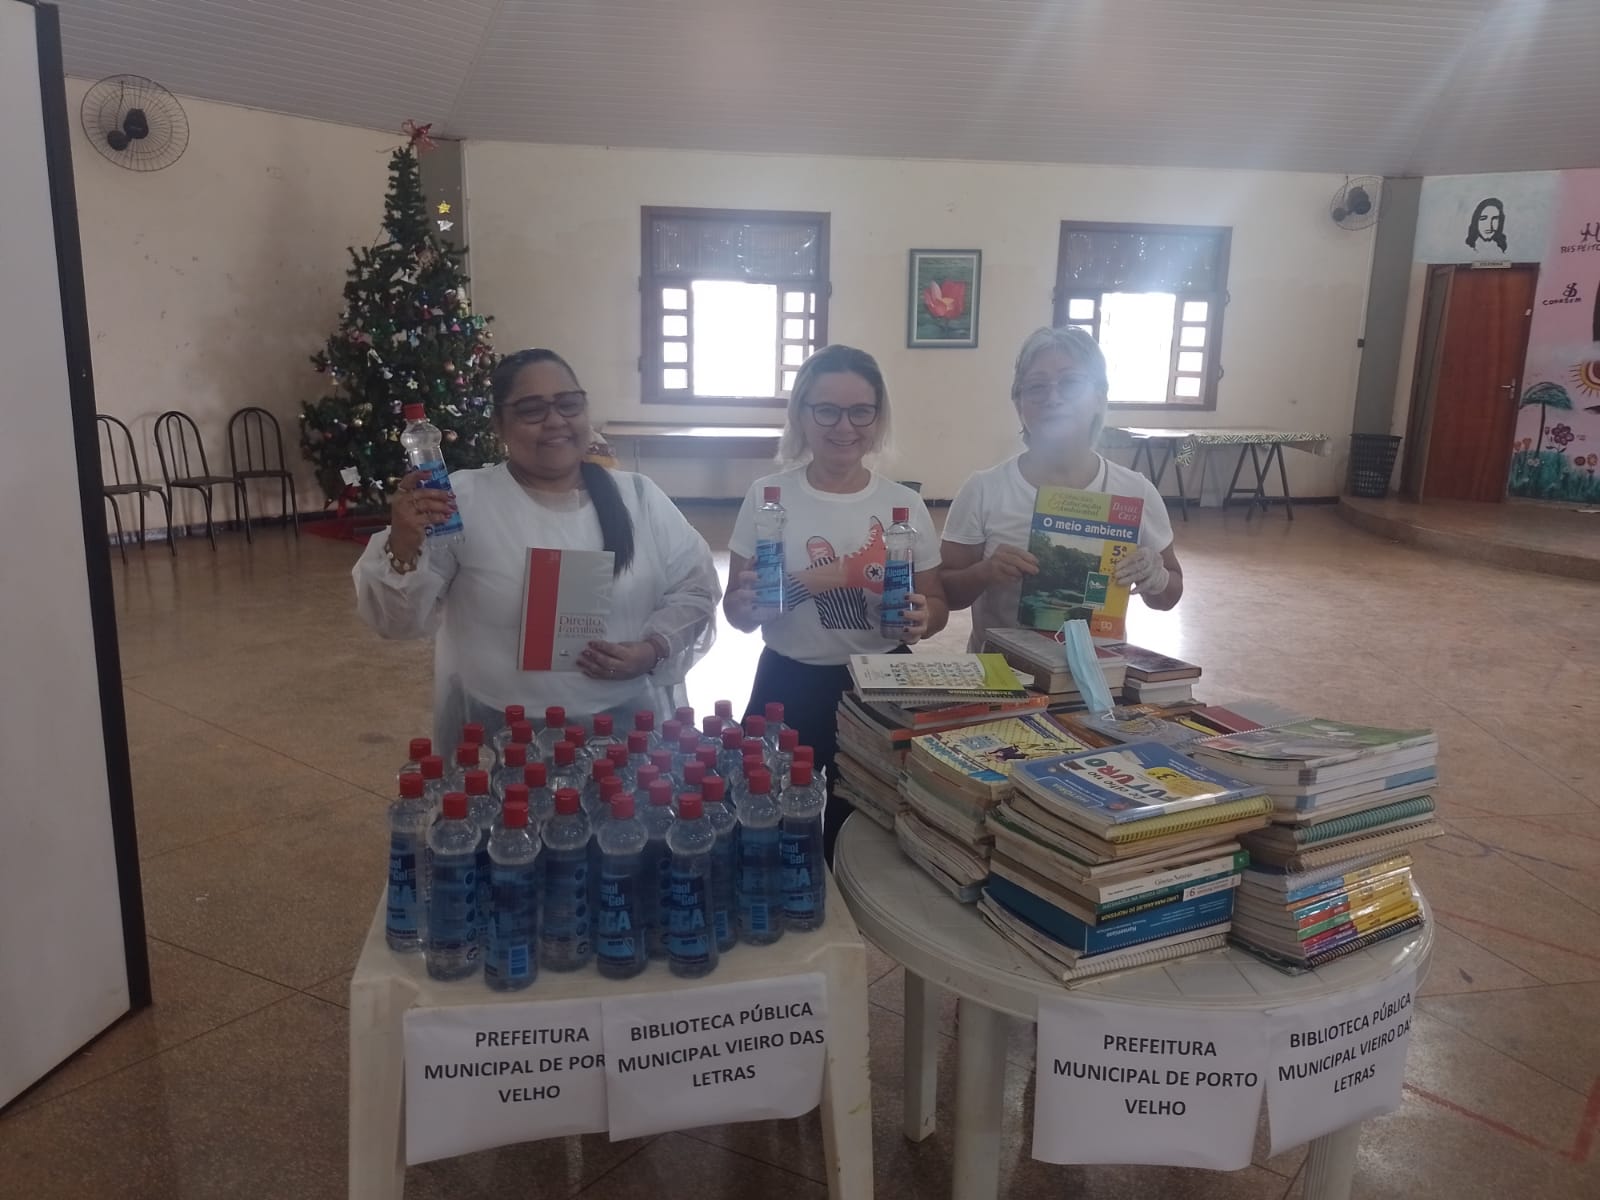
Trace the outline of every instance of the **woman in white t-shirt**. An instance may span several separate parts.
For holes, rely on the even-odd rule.
[[[973,627],[968,649],[981,650],[988,629],[1016,626],[1022,577],[1038,573],[1037,560],[1027,549],[1038,486],[1060,486],[1144,499],[1137,551],[1124,557],[1116,568],[1116,581],[1132,588],[1152,609],[1172,609],[1183,595],[1183,573],[1173,547],[1173,531],[1162,497],[1146,477],[1103,458],[1095,449],[1107,413],[1108,391],[1105,357],[1090,335],[1078,329],[1039,328],[1026,339],[1016,361],[1011,397],[1021,421],[1025,451],[973,476],[961,487],[948,512],[941,550],[945,591],[951,610],[971,607]]]
[[[892,652],[942,629],[949,617],[939,576],[940,557],[937,536],[923,500],[912,489],[876,474],[864,464],[865,456],[881,447],[889,427],[888,397],[881,370],[869,353],[838,344],[814,353],[799,370],[791,394],[779,458],[795,465],[756,481],[743,501],[730,542],[729,588],[722,604],[730,624],[749,633],[760,627],[764,643],[747,712],[760,714],[769,700],[785,705],[785,723],[799,730],[801,743],[813,746],[817,765],[832,770],[836,749],[836,711],[840,697],[851,685],[847,664],[850,654]],[[785,513],[785,611],[763,622],[757,619],[754,587],[755,517],[768,487],[777,487]],[[879,632],[885,558],[884,534],[896,508],[906,509],[915,532],[913,587],[904,638],[888,641]],[[833,840],[850,807],[830,794],[824,825],[825,850],[831,862]]]

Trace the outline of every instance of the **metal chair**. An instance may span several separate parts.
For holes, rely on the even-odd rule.
[[[190,416],[178,410],[168,410],[157,417],[154,429],[157,450],[170,504],[174,487],[199,491],[205,504],[207,533],[212,549],[216,549],[212,491],[216,486],[227,485],[234,489],[236,513],[243,511],[239,496],[242,485],[232,476],[211,473],[198,427]],[[250,531],[247,523],[244,530],[250,541]]]
[[[125,423],[110,415],[98,414],[97,419],[103,442],[102,461],[103,496],[110,505],[118,537],[118,546],[122,561],[126,563],[125,537],[117,498],[124,496],[136,496],[138,500],[140,545],[142,551],[146,544],[146,495],[154,493],[161,500],[166,516],[166,539],[171,553],[176,554],[169,497],[160,486],[144,481],[131,432]],[[108,464],[112,483],[104,483]],[[125,481],[123,477],[125,468],[132,480]]]
[[[230,419],[228,426],[229,457],[238,496],[243,505],[243,522],[248,538],[250,527],[248,500],[248,481],[254,479],[277,479],[280,483],[282,514],[280,525],[293,522],[294,535],[298,538],[298,513],[294,479],[285,467],[280,427],[274,415],[264,408],[252,406],[238,410]],[[239,451],[242,437],[242,459]]]

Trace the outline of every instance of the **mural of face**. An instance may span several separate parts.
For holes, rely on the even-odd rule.
[[[1481,243],[1487,243],[1496,247],[1502,252],[1506,251],[1507,241],[1504,230],[1505,224],[1505,209],[1502,201],[1494,197],[1486,197],[1478,203],[1469,222],[1465,244],[1478,251]]]

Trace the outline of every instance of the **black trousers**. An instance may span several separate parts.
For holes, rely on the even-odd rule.
[[[798,731],[800,744],[813,747],[817,767],[827,770],[828,796],[824,817],[824,855],[830,867],[838,831],[853,809],[849,802],[835,795],[837,740],[837,709],[841,696],[853,686],[847,665],[816,665],[801,663],[766,647],[760,656],[746,715],[763,714],[766,703],[777,701],[785,705],[784,723]],[[902,645],[890,653],[910,652]]]

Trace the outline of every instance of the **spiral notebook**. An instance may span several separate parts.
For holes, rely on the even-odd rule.
[[[1277,824],[1251,835],[1250,846],[1253,852],[1274,851],[1284,854],[1295,854],[1301,847],[1309,847],[1358,834],[1382,832],[1429,820],[1436,807],[1431,795],[1418,795],[1312,824],[1296,825]]]
[[[892,702],[900,706],[956,704],[980,700],[1025,699],[1028,693],[1002,655],[985,653],[942,656],[907,654],[851,654],[848,666],[858,696],[866,702]]]
[[[1386,854],[1418,842],[1442,835],[1446,829],[1436,821],[1430,818],[1422,822],[1335,843],[1307,848],[1279,863],[1268,863],[1263,865],[1278,865],[1290,872],[1311,871],[1350,860],[1369,857],[1374,854]]]

